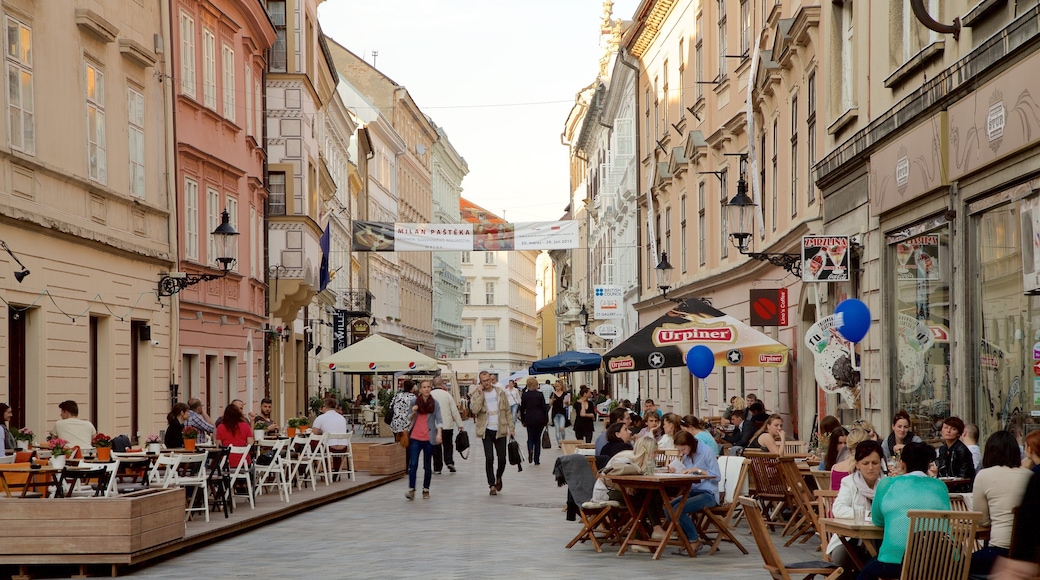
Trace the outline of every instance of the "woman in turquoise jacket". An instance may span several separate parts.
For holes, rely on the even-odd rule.
[[[925,443],[911,443],[905,444],[900,457],[901,476],[883,478],[879,481],[871,509],[871,517],[874,524],[884,528],[883,540],[877,556],[866,564],[858,577],[859,580],[871,580],[900,577],[909,528],[909,519],[907,514],[909,510],[951,510],[948,488],[945,483],[926,474],[935,455],[934,449]]]

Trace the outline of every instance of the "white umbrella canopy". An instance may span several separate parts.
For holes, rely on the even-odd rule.
[[[331,355],[320,362],[320,367],[323,371],[353,373],[385,373],[415,371],[437,371],[439,367],[437,360],[379,335],[373,335]]]

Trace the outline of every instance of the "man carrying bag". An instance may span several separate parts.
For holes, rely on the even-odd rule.
[[[513,420],[510,412],[508,396],[505,390],[493,384],[490,374],[486,370],[479,373],[480,388],[471,392],[470,407],[474,417],[476,434],[482,441],[485,454],[485,466],[489,488],[489,495],[497,495],[503,486],[502,479],[505,469],[507,436],[512,437],[514,433],[512,428]],[[494,463],[497,452],[497,469]]]
[[[433,475],[440,475],[445,465],[452,474],[456,472],[453,454],[453,439],[454,431],[457,425],[461,435],[464,430],[463,421],[457,405],[447,387],[443,377],[439,376],[433,379],[433,390],[431,394],[444,412],[442,418],[442,444],[434,446],[433,453]]]

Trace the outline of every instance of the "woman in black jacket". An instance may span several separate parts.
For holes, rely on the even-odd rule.
[[[539,465],[541,448],[540,441],[542,433],[548,423],[548,409],[543,395],[539,389],[538,380],[533,376],[527,378],[525,390],[522,395],[519,410],[520,421],[527,429],[528,436],[527,441],[529,462]]]
[[[164,435],[164,444],[169,449],[179,449],[184,447],[184,443],[182,433],[184,424],[186,423],[190,413],[188,406],[182,402],[178,402],[173,407],[171,411],[168,415],[168,425]]]

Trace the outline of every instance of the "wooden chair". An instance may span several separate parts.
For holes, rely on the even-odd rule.
[[[900,580],[929,580],[940,578],[947,580],[967,580],[975,538],[975,531],[982,516],[981,512],[968,512],[937,510],[910,510],[908,514],[909,520],[909,532]]]
[[[832,507],[834,501],[837,496],[838,492],[833,490],[816,490],[813,492],[816,502],[817,518],[831,517]],[[821,539],[821,543],[824,561],[830,561],[827,551],[827,547],[829,546],[832,534],[826,530],[826,526],[821,523],[818,529]]]
[[[745,451],[745,457],[749,459],[751,476],[754,483],[754,488],[751,492],[752,496],[762,504],[762,510],[766,517],[767,525],[772,528],[783,525],[787,526],[790,522],[778,521],[785,507],[792,507],[790,493],[781,475],[779,455],[753,451]]]
[[[740,497],[738,501],[742,507],[753,536],[764,561],[764,568],[770,573],[770,577],[776,580],[791,580],[792,576],[803,576],[807,579],[817,576],[823,576],[828,580],[834,580],[840,576],[844,570],[840,567],[828,562],[819,561],[799,563],[787,565],[783,563],[772,540],[767,525],[757,501],[748,497]]]
[[[831,490],[831,471],[829,470],[823,471],[810,469],[810,473],[816,482],[817,489],[822,490]]]
[[[574,500],[578,505],[578,513],[582,523],[582,530],[565,546],[568,550],[578,543],[587,541],[591,542],[596,552],[602,552],[602,546],[608,543],[620,544],[621,540],[621,531],[628,514],[627,509],[623,506],[583,507],[584,502],[579,502],[580,497]],[[599,473],[595,456],[584,456],[592,472],[594,478],[599,478]]]
[[[711,543],[709,555],[715,554],[723,540],[734,544],[745,555],[749,553],[739,540],[733,534],[734,525],[732,521],[734,511],[738,504],[736,499],[746,491],[748,468],[748,464],[744,457],[719,457],[719,462],[721,477],[719,483],[719,495],[720,503],[717,507],[703,509],[695,515],[694,519],[699,534]],[[715,534],[713,539],[711,533]]]
[[[811,490],[809,490],[801,471],[793,459],[785,456],[779,458],[782,477],[790,493],[791,505],[793,510],[791,519],[785,529],[785,533],[789,530],[793,531],[791,538],[785,543],[786,548],[799,538],[803,538],[801,543],[805,543],[811,537],[816,536],[819,526],[814,498]]]
[[[378,436],[378,416],[374,409],[362,409],[363,421],[363,437],[374,437]]]
[[[786,441],[784,447],[784,455],[799,454],[806,454],[807,450],[807,443],[803,441],[794,440],[796,441]]]

